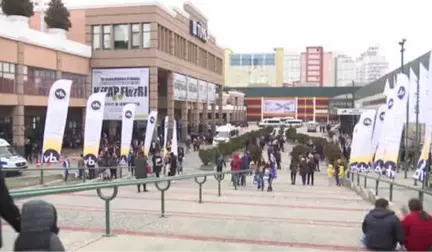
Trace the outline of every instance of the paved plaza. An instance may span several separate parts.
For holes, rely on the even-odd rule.
[[[194,180],[176,181],[166,193],[166,218],[160,218],[160,193],[153,185],[149,186],[150,192],[137,194],[135,186],[120,188],[117,198],[112,202],[111,215],[111,226],[114,237],[103,237],[105,225],[103,201],[98,198],[95,191],[47,196],[42,198],[56,205],[59,213],[60,236],[68,251],[89,251],[112,250],[124,251],[141,250],[185,251],[212,250],[321,250],[348,251],[363,250],[360,243],[361,229],[361,220],[372,206],[349,189],[329,186],[325,170],[316,174],[315,187],[299,185],[299,177],[296,185],[291,185],[287,169],[289,148],[284,154],[285,162],[274,183],[274,192],[259,192],[248,177],[248,185],[234,190],[229,181],[229,175],[222,183],[222,196],[218,196],[217,181],[211,177],[203,186],[203,204],[198,203],[198,186]],[[5,251],[11,248],[15,236],[9,227],[4,227]]]

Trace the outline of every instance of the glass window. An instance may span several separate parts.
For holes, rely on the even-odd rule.
[[[242,65],[244,66],[248,66],[252,65],[252,55],[248,54],[244,54],[243,56],[242,54]]]
[[[232,54],[230,60],[231,65],[234,66],[240,66],[241,64],[241,56],[238,54]]]
[[[144,23],[142,26],[142,33],[143,37],[142,41],[143,45],[143,48],[150,48],[151,44],[151,36],[150,31],[151,33],[151,28],[150,23]]]
[[[106,49],[111,49],[111,25],[104,25],[103,28],[103,48]]]
[[[135,49],[140,47],[140,25],[138,24],[132,24],[131,27],[131,35],[132,33],[131,40],[131,48]]]
[[[92,26],[92,43],[93,49],[100,49],[100,43],[101,45],[100,36],[100,26]]]
[[[14,88],[16,76],[15,73],[15,64],[11,63],[4,62],[0,62],[0,93],[14,93]]]
[[[129,47],[129,25],[125,24],[120,24],[122,25],[114,25],[114,49],[128,49]]]
[[[275,55],[273,54],[268,54],[264,55],[265,57],[264,61],[264,65],[275,65]]]
[[[264,56],[260,54],[256,54],[258,55],[254,55],[253,60],[253,65],[256,66],[260,66],[264,65]]]
[[[24,85],[24,93],[30,95],[44,96],[48,96],[50,88],[56,79],[56,72],[53,70],[39,68],[29,67],[27,69],[27,80]]]
[[[88,76],[79,74],[64,72],[62,72],[62,78],[69,79],[73,81],[73,84],[71,88],[71,97],[74,98],[86,98],[86,92],[85,94],[86,88],[86,83],[87,77]]]

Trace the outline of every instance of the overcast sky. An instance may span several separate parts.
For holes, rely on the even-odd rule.
[[[284,47],[286,51],[299,52],[303,51],[306,46],[324,46],[325,51],[342,53],[355,57],[372,45],[379,45],[385,57],[389,60],[391,68],[396,68],[400,63],[400,57],[398,41],[406,37],[406,59],[412,59],[432,49],[432,32],[430,28],[432,14],[432,0],[337,0],[193,0],[189,0],[209,18],[209,29],[221,46],[230,48],[235,52],[270,52],[276,47]],[[94,3],[99,4],[117,2],[121,3],[132,2],[155,2],[144,0],[63,0],[74,5]],[[182,7],[183,0],[159,0],[163,5]]]

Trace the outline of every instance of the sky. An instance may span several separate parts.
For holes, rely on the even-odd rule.
[[[215,36],[220,46],[231,49],[236,53],[251,53],[272,52],[275,47],[283,47],[288,52],[299,53],[304,51],[306,46],[323,46],[325,51],[334,52],[348,55],[355,58],[363,52],[370,46],[378,45],[383,55],[389,60],[391,70],[400,66],[400,48],[398,43],[402,38],[406,38],[405,60],[411,60],[432,49],[432,34],[430,26],[432,14],[432,0],[412,0],[408,1],[396,0],[296,0],[190,0],[208,19],[210,33]],[[142,2],[155,2],[150,0],[91,0],[92,4]],[[184,1],[178,0],[157,0],[167,6],[181,7]],[[63,0],[74,5],[81,4],[88,4],[90,0]]]

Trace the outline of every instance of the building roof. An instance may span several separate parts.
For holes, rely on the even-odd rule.
[[[396,74],[401,73],[401,66],[383,76],[377,80],[366,85],[358,90],[355,94],[355,100],[360,99],[378,94],[383,93],[386,81],[389,80],[390,87],[393,87]],[[414,72],[418,77],[419,73],[419,63],[422,63],[429,70],[429,58],[431,52],[428,52],[406,64],[404,64],[404,71],[409,77],[409,69],[412,68]]]
[[[353,87],[349,86],[347,87],[244,87],[246,88],[237,87],[233,88],[225,87],[226,90],[236,90],[245,93],[245,97],[327,97],[329,98],[343,94],[350,93],[357,91],[360,87]]]

